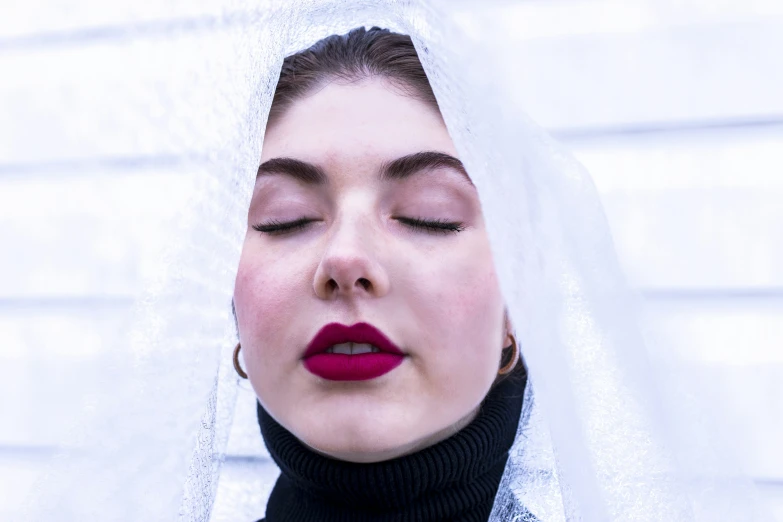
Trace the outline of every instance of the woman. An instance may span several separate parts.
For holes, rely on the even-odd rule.
[[[498,49],[484,39],[474,40],[452,25],[450,12],[427,0],[265,2],[240,25],[232,14],[208,42],[207,24],[177,43],[188,58],[208,54],[213,67],[171,83],[164,65],[116,83],[147,81],[157,108],[163,99],[188,113],[167,135],[177,156],[205,161],[191,171],[196,199],[189,204],[141,308],[130,351],[106,350],[111,357],[101,368],[100,387],[77,424],[80,435],[31,500],[30,520],[204,521],[248,520],[237,505],[259,495],[254,476],[230,485],[224,460],[241,356],[257,398],[259,423],[269,451],[282,471],[267,504],[266,521],[303,520],[679,521],[764,520],[764,516],[710,430],[703,430],[674,377],[654,367],[613,249],[601,204],[588,174],[524,115]],[[370,22],[411,36],[416,54],[407,38],[375,29],[334,37],[283,63],[283,56]],[[187,91],[222,75],[227,79],[195,97],[157,96],[160,86]],[[238,351],[228,305],[233,297],[240,340]],[[494,30],[470,19],[480,35]]]
[[[233,297],[246,373],[259,399],[259,420],[266,445],[282,472],[269,501],[266,520],[474,520],[487,521],[519,422],[525,375],[496,276],[478,194],[456,151],[410,37],[375,28],[327,38],[285,60],[271,108]]]

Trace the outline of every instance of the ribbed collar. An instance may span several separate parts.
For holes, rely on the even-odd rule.
[[[281,470],[281,475],[273,490],[267,505],[266,522],[295,522],[316,520],[326,522],[414,520],[418,521],[465,520],[486,522],[517,430],[526,380],[523,370],[515,373],[496,385],[488,394],[474,420],[454,435],[434,445],[408,455],[379,463],[361,464],[332,459],[313,452],[272,418],[259,403],[257,410],[261,431],[270,454]]]

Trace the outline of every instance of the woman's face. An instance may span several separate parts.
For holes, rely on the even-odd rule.
[[[266,132],[261,163],[248,215],[248,228],[238,270],[234,298],[245,367],[259,400],[274,419],[317,452],[350,462],[377,462],[409,453],[444,439],[471,421],[497,374],[507,324],[476,190],[456,160],[456,151],[439,113],[419,100],[400,94],[383,79],[370,79],[348,85],[333,83],[296,102]],[[312,373],[304,357],[311,340],[329,323],[373,325],[405,354],[397,365],[382,376],[360,380],[341,380]],[[342,355],[338,362],[367,355]]]

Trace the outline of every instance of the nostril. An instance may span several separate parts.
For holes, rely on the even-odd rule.
[[[327,284],[331,292],[337,289],[338,287],[338,285],[334,279],[330,279]]]
[[[359,282],[365,290],[369,290],[371,286],[371,284],[369,280],[365,278],[361,278],[360,277]]]

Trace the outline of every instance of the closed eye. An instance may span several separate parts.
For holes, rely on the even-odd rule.
[[[252,228],[257,231],[271,235],[280,235],[302,229],[306,228],[311,223],[318,220],[302,217],[296,220],[288,222],[282,222],[275,220],[271,220],[267,222],[254,225]]]
[[[445,234],[461,232],[466,228],[463,223],[437,219],[433,220],[405,217],[393,217],[399,222],[410,228],[430,233],[441,234]],[[270,235],[281,235],[306,228],[309,224],[317,220],[309,218],[304,217],[288,222],[281,222],[276,220],[272,220],[252,226],[254,230]]]
[[[438,219],[434,220],[428,220],[419,218],[395,217],[394,219],[407,226],[414,229],[432,233],[443,234],[456,233],[465,230],[464,224],[459,222],[452,222]]]

